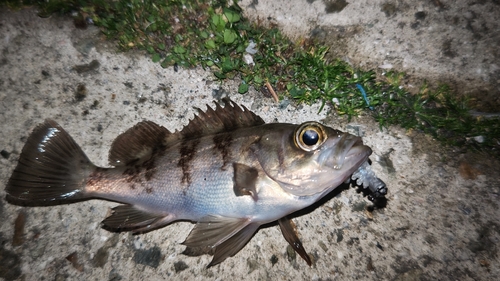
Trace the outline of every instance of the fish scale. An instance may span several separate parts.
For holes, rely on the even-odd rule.
[[[212,254],[213,258],[209,266],[217,264],[241,250],[261,225],[277,220],[284,237],[310,266],[312,261],[300,242],[295,228],[288,215],[313,204],[344,182],[365,163],[372,150],[363,144],[361,138],[336,130],[313,121],[300,124],[266,123],[251,111],[225,98],[223,107],[217,102],[215,108],[198,109],[198,114],[180,131],[172,132],[151,121],[140,122],[117,137],[110,148],[109,162],[113,168],[100,168],[92,164],[68,133],[54,121],[48,120],[36,127],[23,148],[18,164],[6,186],[7,202],[24,206],[43,206],[74,203],[92,199],[102,199],[120,203],[102,223],[103,228],[112,231],[128,231],[137,234],[160,228],[179,220],[191,220],[195,225],[183,244],[187,246],[185,253]],[[385,195],[385,187],[376,189],[379,195]],[[370,182],[378,179],[370,174]]]

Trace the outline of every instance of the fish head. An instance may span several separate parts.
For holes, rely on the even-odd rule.
[[[258,157],[261,165],[266,174],[280,185],[283,190],[296,196],[316,196],[320,198],[344,182],[361,164],[365,162],[372,151],[368,146],[364,145],[361,138],[323,125],[317,122],[307,122],[300,125],[287,126],[281,129],[275,128],[266,139],[261,139],[261,149],[268,153],[261,153]]]

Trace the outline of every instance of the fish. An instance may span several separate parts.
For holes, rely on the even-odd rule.
[[[38,125],[28,138],[19,157],[18,163],[6,185],[6,200],[12,204],[28,207],[61,205],[96,199],[106,200],[119,203],[100,224],[104,229],[115,232],[144,233],[164,227],[176,221],[191,221],[194,226],[183,243],[186,247],[185,254],[213,255],[208,267],[216,265],[237,254],[262,226],[277,221],[285,239],[310,267],[312,259],[303,246],[290,215],[315,203],[343,183],[366,162],[372,151],[360,138],[313,121],[300,124],[280,123],[265,123],[261,117],[226,97],[213,108],[208,105],[206,110],[196,108],[197,114],[180,130],[171,131],[151,121],[142,121],[118,136],[112,143],[108,158],[110,167],[99,167],[93,164],[74,140],[59,124],[50,119]]]

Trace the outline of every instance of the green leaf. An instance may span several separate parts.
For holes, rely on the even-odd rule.
[[[298,89],[298,88],[294,86],[295,87],[292,87],[290,91],[290,95],[294,98],[299,98],[303,96],[306,91],[305,89]]]
[[[232,60],[228,57],[223,57],[225,58],[222,58],[220,67],[221,67],[222,72],[225,73],[232,71],[235,67],[235,66]]]
[[[152,60],[154,63],[155,63],[160,61],[161,59],[160,55],[159,53],[155,53],[154,55],[153,53]]]
[[[214,74],[218,79],[222,79],[221,80],[226,78],[226,75],[220,72],[214,72]]]
[[[186,53],[186,49],[184,47],[180,46],[175,46],[173,49],[174,53],[178,54],[182,54]]]
[[[164,43],[160,43],[159,45],[158,43],[158,48],[161,50],[165,50],[166,47]]]
[[[238,22],[241,18],[241,17],[238,13],[227,8],[224,9],[224,14],[226,17],[228,21],[228,22],[233,23]]]
[[[205,43],[205,47],[208,49],[215,49],[216,47],[215,41],[213,40],[209,40]]]
[[[243,94],[247,92],[248,92],[248,84],[241,83],[239,87],[238,88],[238,93]]]
[[[218,15],[216,14],[212,16],[212,23],[217,31],[219,31],[219,32],[224,30],[226,22],[224,20],[221,15]]]
[[[209,37],[209,33],[205,31],[201,31],[200,33],[200,37],[204,39],[207,39]]]
[[[245,83],[241,83],[239,86],[238,91],[240,94],[244,94],[244,93],[248,92],[249,88],[249,85]]]
[[[236,40],[237,36],[235,32],[235,31],[229,29],[225,29],[224,32],[223,36],[224,38],[224,43],[229,44],[231,44]]]
[[[240,44],[239,44],[236,50],[237,53],[243,53],[245,51],[246,47],[244,45]]]
[[[171,59],[167,57],[168,58],[166,58],[160,63],[161,67],[165,68],[171,65],[172,65],[172,63]]]

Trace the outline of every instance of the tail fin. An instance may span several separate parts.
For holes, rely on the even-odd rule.
[[[85,193],[85,183],[89,174],[95,167],[68,133],[53,120],[46,120],[45,122],[37,126],[29,137],[22,151],[18,164],[8,182],[6,187],[7,201],[16,205],[31,206],[42,206],[64,204],[90,199]]]

